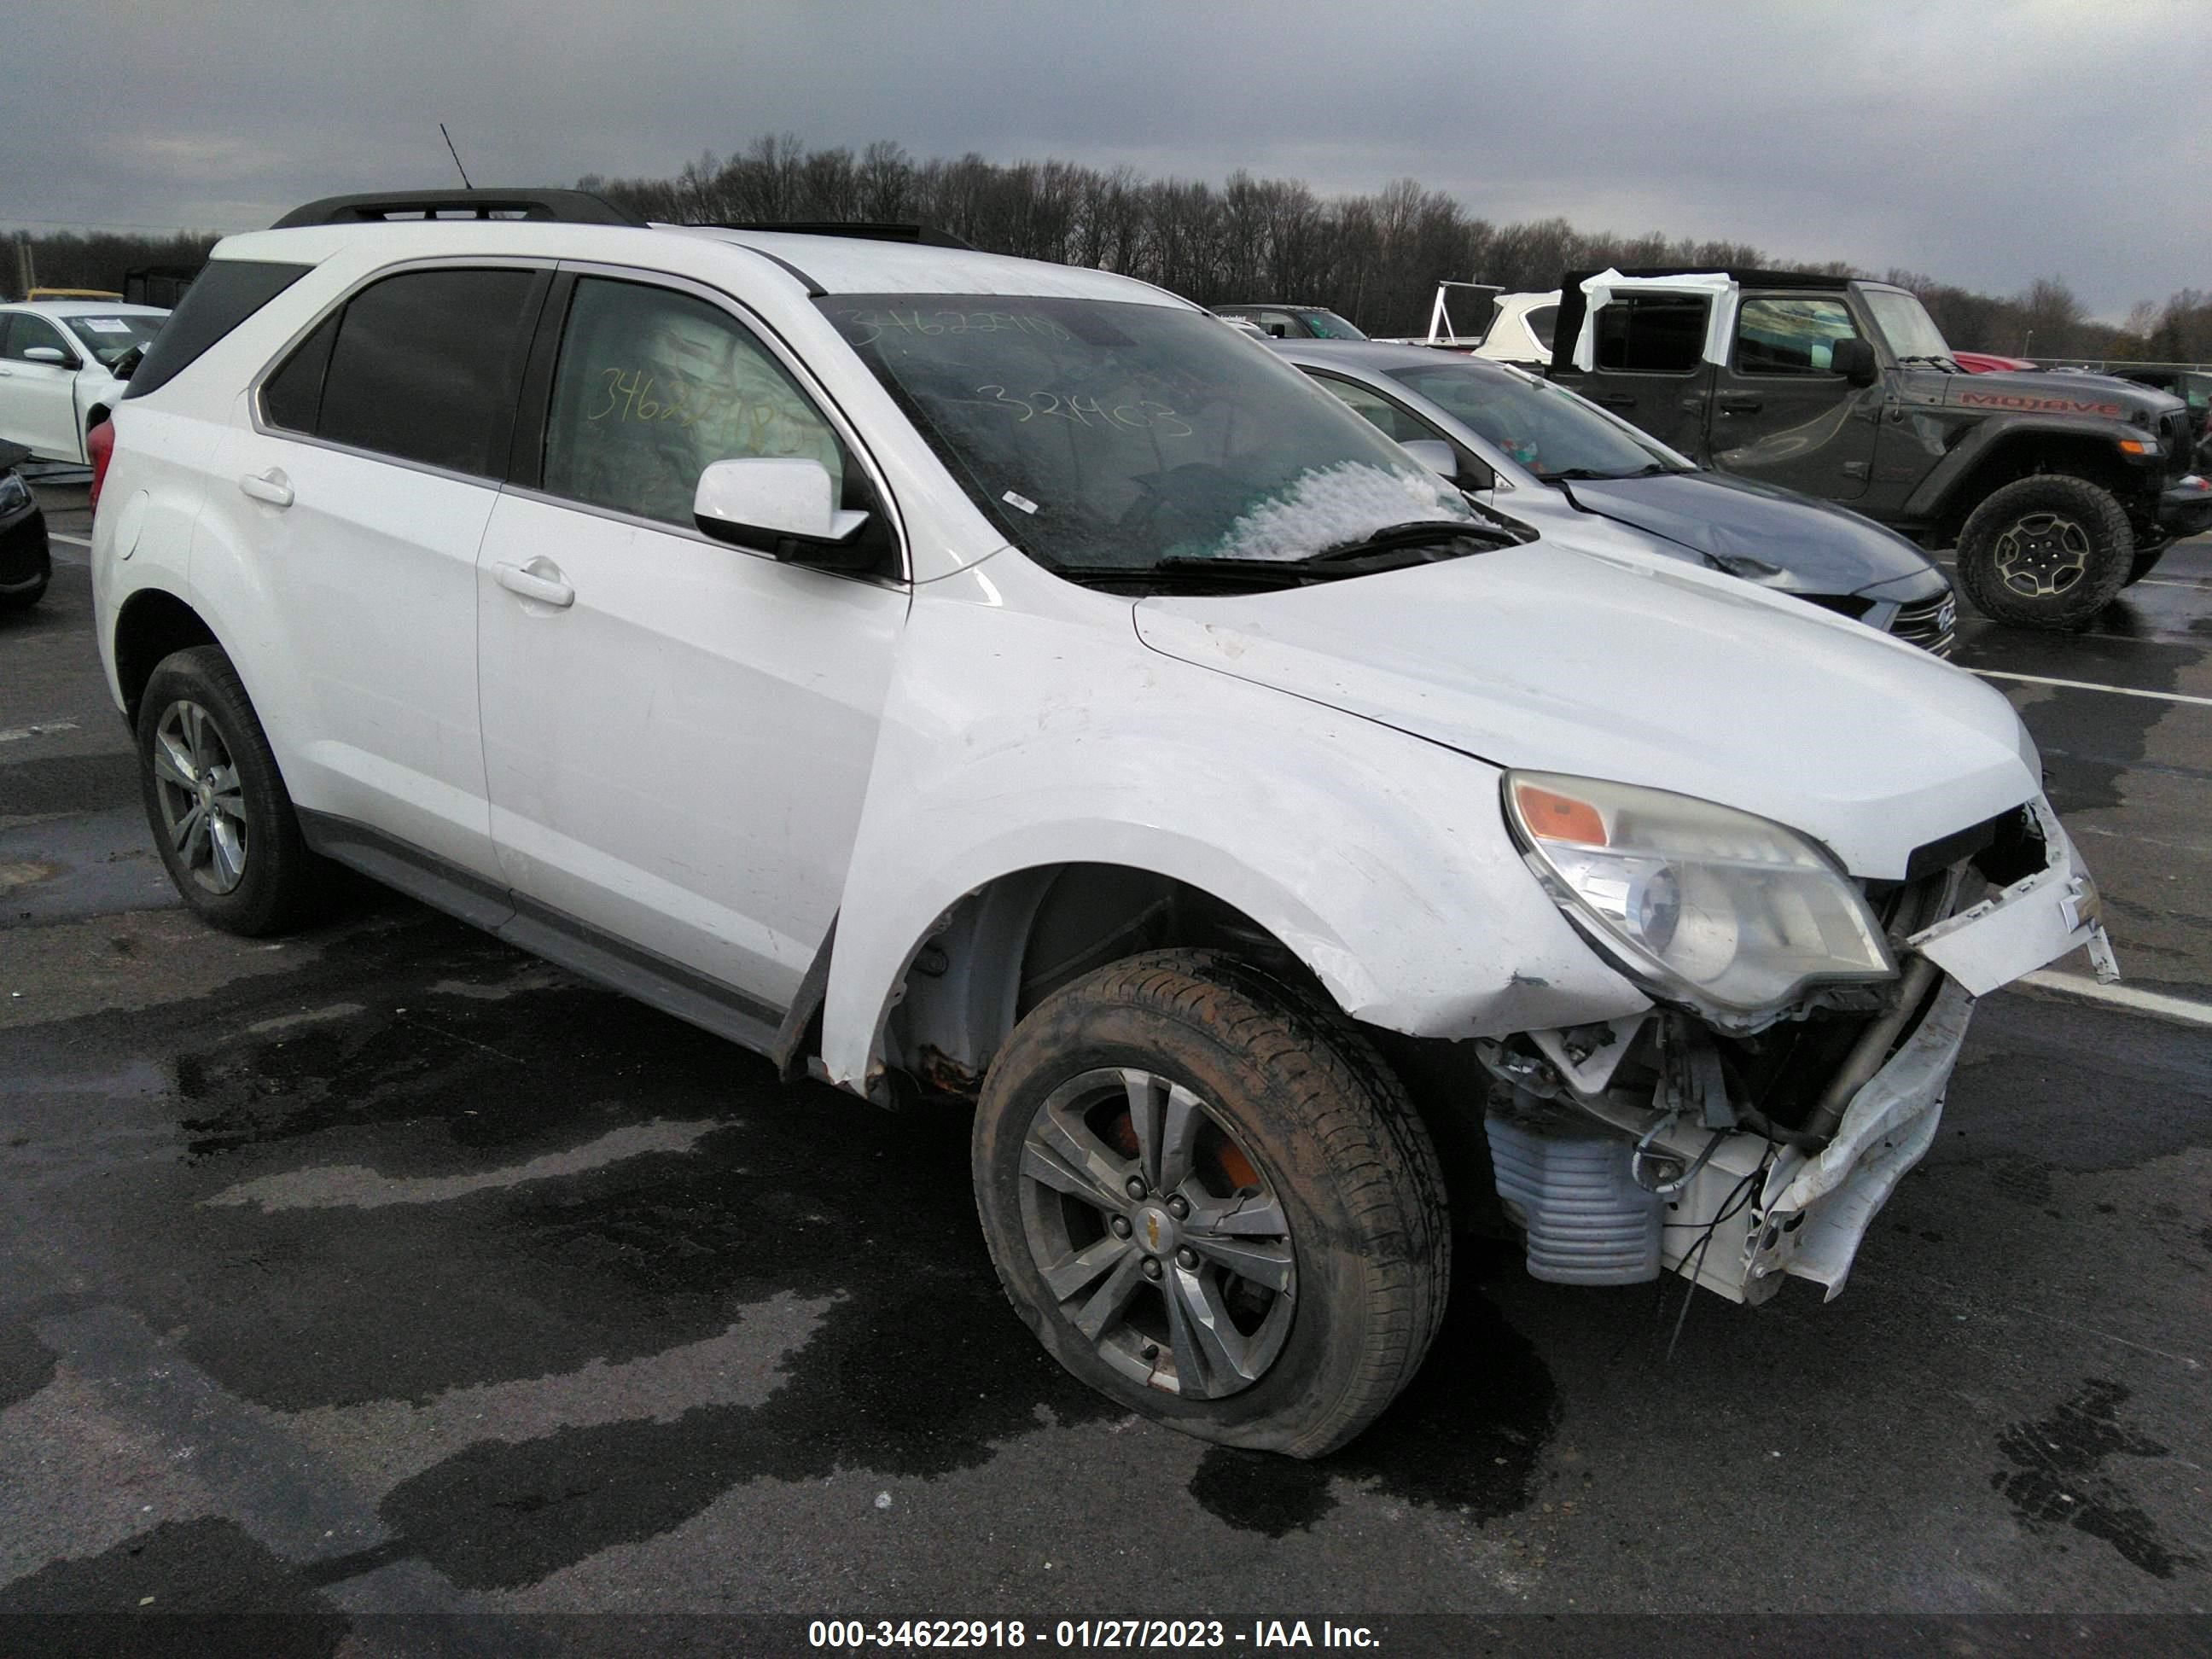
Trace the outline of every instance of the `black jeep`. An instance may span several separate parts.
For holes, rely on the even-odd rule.
[[[2192,434],[2186,405],[2164,392],[2103,378],[1963,372],[1916,296],[1888,283],[1750,270],[1700,273],[1645,269],[1565,274],[1551,374],[1704,464],[1844,504],[1935,549],[1956,545],[1960,583],[1971,602],[1995,620],[2033,628],[2080,629],[2126,585],[2147,574],[2172,540],[2212,527],[2212,489],[2189,474]]]

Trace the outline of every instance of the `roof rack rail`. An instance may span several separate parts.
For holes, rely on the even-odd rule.
[[[975,244],[956,234],[912,222],[687,222],[687,228],[834,236],[866,240],[908,243],[928,246],[975,251]]]
[[[639,227],[644,221],[594,193],[576,190],[475,188],[362,193],[325,198],[293,210],[275,222],[271,228],[407,220],[520,218],[523,220]]]

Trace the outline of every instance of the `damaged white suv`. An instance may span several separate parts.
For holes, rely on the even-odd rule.
[[[590,197],[480,193],[322,203],[221,245],[118,409],[94,523],[100,648],[140,749],[149,818],[180,891],[211,923],[258,934],[305,915],[325,858],[352,865],[558,962],[887,1105],[934,1094],[974,1099],[974,1182],[988,1242],[1016,1310],[1066,1366],[1126,1405],[1209,1439],[1313,1456],[1357,1435],[1419,1366],[1444,1306],[1453,1217],[1504,1203],[1540,1278],[1607,1284],[1676,1271],[1748,1302],[1795,1275],[1839,1288],[1871,1213],[1929,1145],[1974,997],[2083,945],[2109,969],[2088,876],[2041,794],[2037,753],[2005,701],[1960,671],[1837,617],[1654,556],[1582,551],[1477,509],[1291,368],[1185,302],[1137,282],[904,239],[637,226]]]

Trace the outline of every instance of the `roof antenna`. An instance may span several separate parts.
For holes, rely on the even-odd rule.
[[[473,188],[469,180],[467,174],[444,123],[441,121],[438,125],[441,134],[454,161],[457,169],[460,173],[465,188]]]

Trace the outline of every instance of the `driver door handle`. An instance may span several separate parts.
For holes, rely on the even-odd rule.
[[[1722,394],[1715,402],[1719,411],[1725,414],[1759,412],[1763,407],[1763,398],[1742,394]]]
[[[520,596],[558,608],[572,606],[575,597],[574,591],[551,561],[540,558],[532,560],[527,568],[502,562],[495,567],[496,580],[501,586]]]
[[[241,490],[249,497],[282,508],[293,504],[294,495],[286,475],[279,469],[272,468],[261,474],[243,476],[239,481]]]
[[[1615,408],[1633,408],[1638,401],[1636,396],[1631,393],[1614,392],[1601,394],[1596,401],[1606,406]]]

